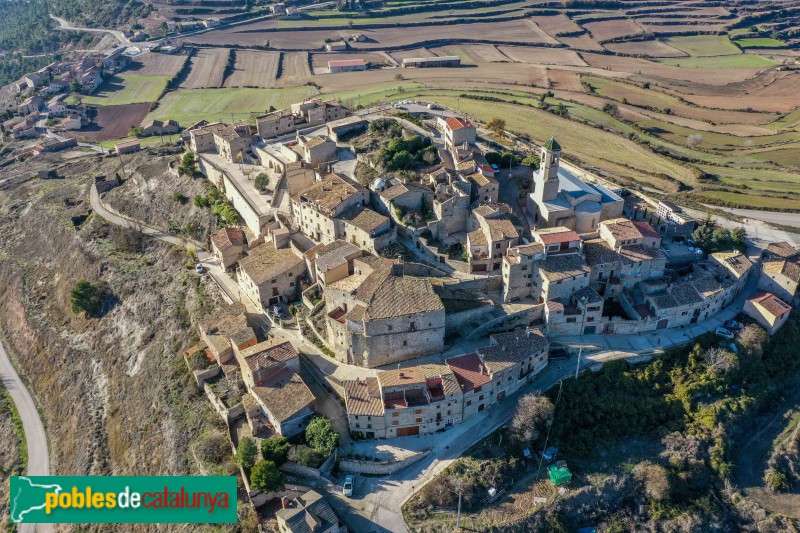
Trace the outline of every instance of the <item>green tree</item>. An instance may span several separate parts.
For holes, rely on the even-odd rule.
[[[321,463],[318,455],[314,450],[307,446],[303,445],[298,445],[295,450],[294,461],[302,466],[315,467]]]
[[[522,164],[532,167],[534,169],[538,169],[540,164],[540,160],[539,156],[535,155],[531,155],[526,157],[522,160]]]
[[[773,492],[778,493],[786,492],[792,489],[792,484],[787,475],[783,472],[773,468],[769,468],[765,474],[765,483]]]
[[[70,86],[70,90],[73,92],[80,92],[83,90],[83,86],[80,82],[80,81],[76,79],[71,82]]]
[[[264,460],[273,462],[279,466],[286,462],[288,453],[291,446],[285,437],[275,437],[261,441],[261,453]]]
[[[253,488],[261,492],[272,492],[280,488],[282,484],[282,475],[273,461],[266,460],[262,460],[255,465],[252,469],[250,480]]]
[[[199,458],[208,463],[216,464],[220,464],[230,450],[227,437],[218,432],[208,434],[201,439],[197,446],[197,451]]]
[[[715,225],[709,214],[701,224],[697,227],[693,233],[693,238],[697,245],[707,252],[711,246],[713,239],[713,234]]]
[[[240,442],[235,456],[237,463],[245,469],[251,469],[255,463],[256,457],[258,450],[252,438],[248,437],[243,437]]]
[[[395,169],[406,169],[410,166],[411,162],[411,154],[406,150],[401,150],[394,155],[391,161],[390,166]]]
[[[733,246],[739,250],[744,252],[745,248],[746,231],[744,227],[737,227],[732,230],[730,235]]]
[[[168,25],[166,21],[165,21],[161,23],[161,28],[163,32],[163,36],[166,37],[168,34]]]
[[[323,416],[317,416],[310,421],[307,427],[305,435],[308,442],[316,451],[326,457],[330,455],[337,448],[339,441],[339,436],[329,419]]]
[[[82,312],[87,316],[94,316],[100,311],[102,300],[102,292],[99,286],[92,283],[84,279],[76,283],[71,292],[71,303],[72,311],[77,314]]]
[[[506,124],[505,120],[497,117],[493,117],[487,124],[487,128],[496,133],[501,134],[505,130]]]
[[[257,175],[255,179],[254,184],[257,190],[264,193],[267,189],[270,182],[269,177],[266,173],[262,172]]]
[[[178,167],[179,173],[189,176],[195,176],[198,172],[197,162],[195,156],[193,152],[186,152],[183,156],[182,161]]]
[[[144,134],[144,129],[139,126],[134,126],[129,129],[128,136],[133,137],[142,137]]]

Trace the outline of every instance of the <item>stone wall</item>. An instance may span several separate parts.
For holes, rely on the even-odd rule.
[[[465,324],[484,314],[491,314],[495,307],[491,305],[484,305],[479,307],[459,312],[447,313],[445,323],[446,335],[447,335],[462,328]]]
[[[340,471],[376,475],[390,475],[420,460],[429,454],[431,450],[425,450],[409,456],[401,460],[389,462],[381,461],[379,462],[360,460],[349,458],[344,458],[340,459],[339,467]]]
[[[204,381],[203,385],[203,389],[211,404],[213,409],[227,422],[228,422],[244,414],[244,407],[241,402],[229,408],[222,401],[214,392],[212,388],[207,385]]]
[[[544,315],[544,304],[539,304],[514,313],[499,317],[482,325],[469,334],[468,339],[477,339],[495,332],[511,330],[523,326],[528,326],[531,322],[542,319]]]

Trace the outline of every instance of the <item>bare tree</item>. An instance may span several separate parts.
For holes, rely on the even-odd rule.
[[[743,348],[743,353],[753,359],[760,359],[763,354],[763,349],[770,337],[763,328],[755,324],[750,324],[743,329],[739,334],[737,339],[739,343]]]
[[[536,440],[540,435],[542,428],[549,426],[552,422],[554,410],[554,407],[549,398],[542,396],[538,391],[533,393],[523,396],[518,403],[511,425],[514,436],[522,443],[529,444]]]
[[[670,484],[667,470],[663,466],[647,461],[637,464],[633,471],[634,477],[642,484],[648,498],[653,500],[660,501],[667,499],[670,493]]]
[[[703,140],[703,135],[701,134],[692,134],[687,137],[687,141],[686,142],[689,147],[694,148],[701,144]]]
[[[723,349],[714,347],[705,351],[703,355],[703,359],[710,371],[714,374],[725,374],[735,369],[738,365],[738,361],[733,353]]]

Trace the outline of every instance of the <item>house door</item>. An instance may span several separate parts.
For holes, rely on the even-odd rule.
[[[506,395],[506,391],[502,391],[497,394],[497,399],[498,401],[503,399]]]
[[[668,319],[662,319],[658,321],[656,330],[657,329],[663,329],[667,327],[668,323]]]
[[[397,428],[397,437],[406,436],[410,436],[419,435],[419,426],[410,426],[412,427]]]
[[[596,330],[596,326],[586,326],[584,329],[584,334],[587,335],[591,334],[595,334]]]

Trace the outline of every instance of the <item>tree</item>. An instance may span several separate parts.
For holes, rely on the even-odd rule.
[[[173,193],[173,200],[178,203],[185,204],[188,199],[186,196],[181,193],[177,191]]]
[[[303,466],[314,467],[318,466],[320,462],[318,455],[314,450],[307,446],[303,445],[299,445],[295,448],[294,461]]]
[[[792,484],[787,475],[783,472],[774,468],[769,468],[766,472],[764,477],[766,485],[775,493],[787,492],[792,489]]]
[[[697,227],[693,233],[694,240],[698,246],[704,250],[708,250],[712,243],[713,235],[715,224],[710,215],[708,215],[701,224]]]
[[[239,465],[246,469],[251,469],[255,463],[257,452],[257,448],[252,438],[248,437],[243,437],[239,443],[235,458]]]
[[[178,171],[182,174],[189,176],[195,176],[198,172],[197,162],[195,156],[193,152],[186,152],[183,157],[179,166],[178,167]]]
[[[100,311],[102,300],[102,292],[99,286],[92,283],[84,279],[76,283],[71,292],[71,303],[72,311],[77,314],[82,312],[87,316],[94,316]]]
[[[410,166],[412,158],[410,152],[406,150],[401,150],[394,155],[390,163],[390,168],[401,170],[406,169]]]
[[[707,366],[709,371],[713,374],[727,374],[738,367],[738,360],[734,354],[726,350],[716,347],[711,347],[703,353],[703,359]]]
[[[535,155],[531,155],[526,157],[522,160],[522,164],[532,167],[534,170],[539,168],[540,164],[540,160],[539,156]]]
[[[399,73],[395,75],[395,80],[400,81],[404,80],[405,78],[403,74],[401,73]]]
[[[73,92],[80,92],[83,90],[83,86],[80,82],[80,81],[76,79],[71,82],[70,86],[70,90]]]
[[[423,161],[428,164],[430,165],[434,163],[435,162],[437,158],[437,154],[435,150],[428,150],[423,153]]]
[[[239,216],[235,209],[229,204],[224,202],[220,202],[212,205],[212,212],[220,218],[223,224],[227,226],[232,226],[238,224],[239,220]]]
[[[163,32],[165,39],[168,33],[169,27],[166,21],[165,21],[161,23],[161,28]]]
[[[128,136],[133,137],[142,137],[144,134],[144,129],[139,126],[134,126],[129,129]]]
[[[570,114],[567,108],[563,102],[559,102],[555,112],[558,116],[562,117],[566,117]]]
[[[267,189],[270,182],[269,177],[265,172],[260,172],[256,177],[254,184],[257,190],[264,193]]]
[[[687,137],[686,143],[689,147],[694,148],[701,144],[703,141],[703,135],[698,133],[699,134],[692,134]]]
[[[266,460],[262,460],[252,468],[250,480],[253,488],[261,492],[272,492],[280,488],[282,484],[282,475],[273,461]]]
[[[261,441],[261,453],[264,460],[271,461],[280,466],[286,462],[288,453],[291,446],[285,437],[275,437]]]
[[[760,360],[764,352],[764,348],[769,340],[769,336],[763,328],[755,324],[749,324],[737,335],[737,340],[742,348],[742,353],[747,359],[756,360]]]
[[[542,429],[550,425],[553,419],[554,407],[550,399],[536,392],[525,395],[520,399],[511,422],[511,426],[512,432],[518,441],[523,445],[530,445],[537,440],[540,435]]]
[[[506,122],[502,119],[497,117],[493,117],[487,124],[487,128],[494,132],[498,134],[502,134],[506,126]]]
[[[617,116],[618,112],[618,108],[616,104],[612,103],[607,103],[603,105],[602,111],[612,116]]]
[[[725,228],[720,227],[716,227],[712,234],[712,240],[711,245],[712,251],[716,251],[729,249],[731,246],[731,235],[729,230]]]
[[[335,450],[339,443],[339,435],[333,427],[331,422],[328,418],[321,416],[317,416],[310,421],[305,432],[306,439],[311,446],[318,452],[326,457],[330,455]]]
[[[734,247],[735,247],[741,251],[744,251],[745,247],[746,231],[744,227],[737,227],[732,230],[730,234],[731,241]]]
[[[634,476],[642,485],[648,498],[658,501],[662,501],[668,499],[670,494],[670,485],[668,472],[663,466],[647,461],[637,464],[633,471]]]

